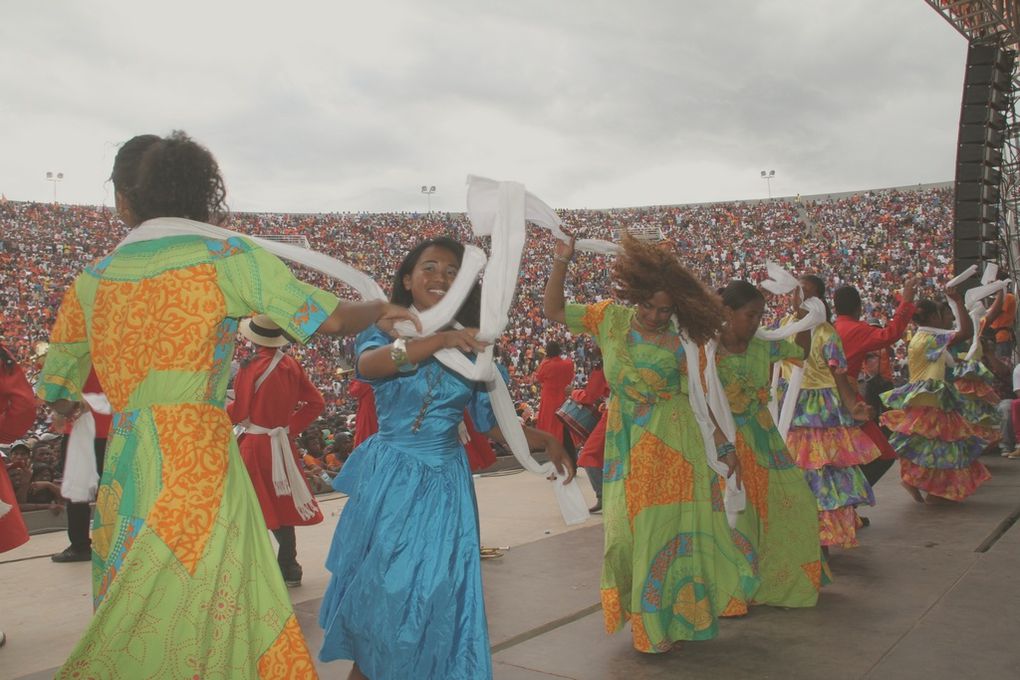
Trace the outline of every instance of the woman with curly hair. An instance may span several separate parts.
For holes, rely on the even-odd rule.
[[[688,396],[688,373],[683,336],[701,345],[717,335],[724,315],[717,299],[668,251],[625,235],[613,271],[618,296],[633,306],[625,306],[606,301],[590,305],[566,304],[564,293],[565,275],[573,254],[573,243],[557,242],[552,270],[544,295],[545,317],[568,326],[573,333],[591,333],[602,352],[604,372],[611,389],[606,430],[603,493],[605,541],[601,594],[606,630],[611,634],[630,621],[635,649],[645,653],[668,652],[677,641],[711,639],[718,633],[718,617],[744,614],[756,586],[749,543],[730,531],[724,507],[724,481],[708,465],[702,433]],[[722,458],[733,474],[738,468],[736,454],[718,431],[714,436]]]
[[[279,259],[243,236],[223,240],[190,234],[166,236],[145,232],[146,221],[165,218],[220,224],[227,216],[224,185],[214,156],[181,132],[162,138],[148,134],[131,139],[118,150],[112,174],[119,218],[140,237],[87,267],[66,292],[54,326],[37,393],[61,415],[72,418],[82,410],[82,388],[93,365],[113,409],[113,420],[94,512],[92,549],[94,618],[57,677],[150,678],[216,677],[229,678],[314,677],[315,671],[272,549],[261,512],[224,406],[239,318],[266,313],[287,337],[305,344],[314,333],[355,334],[381,318],[410,318],[407,309],[383,303],[348,303],[296,279]]]

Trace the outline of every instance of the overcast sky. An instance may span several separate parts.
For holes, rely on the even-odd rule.
[[[555,208],[610,207],[765,197],[760,170],[775,170],[774,195],[808,194],[952,179],[966,41],[921,0],[516,0],[497,3],[472,0],[232,3],[186,0],[163,2],[4,0],[0,35],[0,192],[15,200],[51,200],[54,186],[45,180],[46,171],[65,173],[56,191],[60,202],[112,204],[112,189],[106,182],[117,145],[134,135],[183,129],[211,149],[222,165],[231,209],[260,211],[425,210],[421,184],[436,185],[432,209],[463,211],[467,173],[520,181]]]

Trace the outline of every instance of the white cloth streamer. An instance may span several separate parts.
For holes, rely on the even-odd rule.
[[[318,271],[355,289],[364,300],[386,300],[383,289],[369,276],[349,265],[322,253],[293,245],[244,234],[209,224],[181,218],[157,218],[147,221],[135,228],[118,244],[117,249],[127,244],[171,236],[195,235],[218,240],[226,240],[230,238],[247,238],[266,250],[282,258]],[[475,283],[486,261],[484,253],[478,247],[467,245],[465,249],[464,257],[457,275],[450,289],[441,301],[419,316],[424,335],[432,334],[450,323]]]
[[[74,422],[68,440],[64,473],[61,485],[61,495],[72,502],[83,503],[94,500],[98,489],[99,477],[95,453],[95,444],[96,428],[92,410],[108,416],[112,409],[107,397],[101,393],[83,393],[82,398],[88,406]]]
[[[724,505],[728,522],[731,528],[735,526],[739,513],[746,508],[746,495],[744,489],[737,487],[736,475],[728,476],[729,468],[719,457],[715,442],[714,435],[717,425],[731,444],[736,442],[736,427],[727,403],[720,423],[718,413],[713,423],[713,411],[709,398],[705,393],[700,378],[702,374],[699,364],[700,358],[698,345],[682,333],[680,338],[684,348],[688,372],[689,399],[702,436],[708,466],[725,480],[726,486],[724,497]],[[712,379],[708,376],[715,373],[715,382],[719,383],[714,364],[714,348],[706,363],[706,381],[712,394]],[[710,401],[717,401],[720,397],[714,397]],[[723,393],[720,398],[726,400]]]
[[[973,277],[977,272],[977,264],[971,265],[962,272],[947,283],[947,287],[955,287]]]
[[[476,234],[492,236],[492,256],[497,265],[487,268],[483,282],[480,338],[483,331],[494,340],[503,330],[516,283],[525,235],[524,218],[529,219],[567,239],[559,228],[559,219],[547,205],[525,191],[522,184],[469,177],[469,205],[472,224]],[[119,245],[176,235],[191,234],[219,240],[235,237],[247,238],[280,257],[317,270],[354,288],[366,300],[386,299],[381,288],[369,276],[329,256],[295,246],[249,236],[204,223],[178,218],[158,218],[139,225]],[[526,470],[548,476],[557,474],[551,462],[540,466],[532,457],[505,384],[493,366],[491,348],[480,354],[475,362],[455,350],[446,349],[436,353],[436,359],[468,379],[484,382],[490,394],[497,422],[514,455]],[[439,303],[421,314],[422,334],[409,323],[397,324],[397,331],[408,338],[428,335],[448,326],[468,295],[486,261],[484,253],[476,247],[466,246],[463,260],[455,281]],[[570,524],[586,520],[589,514],[578,484],[564,485],[558,475],[554,488],[565,521]],[[576,246],[580,249],[598,248],[602,242],[584,240]],[[615,244],[608,244],[612,253],[619,249]]]
[[[770,292],[777,295],[781,295],[789,293],[799,286],[799,281],[782,266],[770,260],[766,262],[767,279],[761,282],[761,286]]]
[[[791,425],[804,374],[804,365],[792,366],[790,378],[781,413],[778,406],[778,384],[781,371],[780,365],[776,364],[773,369],[768,408],[784,441]],[[774,329],[759,328],[756,332],[756,337],[768,341],[777,341],[792,337],[804,331],[812,331],[826,320],[824,303],[820,299],[812,297],[803,300],[800,307],[807,312],[802,318]]]

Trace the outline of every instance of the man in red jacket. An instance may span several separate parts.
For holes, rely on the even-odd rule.
[[[834,306],[837,316],[833,324],[843,344],[847,362],[847,377],[856,384],[866,356],[872,352],[892,346],[901,339],[916,309],[914,301],[919,278],[911,277],[905,281],[901,294],[901,301],[888,325],[884,327],[876,327],[860,320],[862,309],[861,297],[857,289],[851,286],[845,286],[836,290],[833,297]],[[871,420],[863,424],[862,428],[883,453],[879,458],[860,467],[870,485],[874,485],[895,461],[895,453],[875,421]]]
[[[86,561],[91,561],[91,540],[89,530],[91,515],[90,502],[67,502],[67,532],[70,543],[68,548],[51,556],[52,561],[60,563]],[[97,473],[102,475],[107,440],[113,415],[98,412],[90,407],[95,423],[95,436],[93,443]],[[102,393],[102,388],[94,369],[91,369],[82,390],[83,394]],[[67,437],[65,436],[63,444],[66,456]]]
[[[239,448],[260,504],[267,527],[272,530],[279,544],[278,562],[285,581],[289,587],[300,586],[303,571],[296,559],[296,539],[294,527],[320,523],[323,517],[299,468],[299,458],[293,440],[324,411],[325,401],[296,360],[285,353],[284,348],[288,343],[281,330],[268,316],[259,315],[241,322],[239,333],[257,346],[256,354],[238,371],[234,382],[235,400],[226,408],[233,422],[246,430],[239,440]]]
[[[0,443],[10,443],[26,433],[34,421],[36,414],[36,404],[35,397],[24,373],[4,346],[0,343]],[[19,509],[17,500],[5,466],[0,463],[0,553],[23,545],[28,539],[28,533]],[[7,641],[5,634],[0,630],[0,647]]]

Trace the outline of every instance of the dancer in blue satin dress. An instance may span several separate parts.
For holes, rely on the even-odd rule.
[[[358,377],[371,383],[375,393],[380,430],[356,449],[334,481],[334,487],[350,496],[340,518],[326,564],[332,575],[318,618],[325,632],[321,660],[351,659],[356,662],[349,678],[476,680],[492,677],[491,660],[480,573],[478,522],[473,485],[465,451],[458,438],[458,427],[466,407],[478,430],[502,441],[484,389],[440,364],[432,355],[446,347],[474,353],[484,347],[477,339],[478,297],[472,294],[456,318],[469,329],[443,331],[426,338],[397,341],[382,328],[372,327],[357,337]],[[445,237],[422,242],[406,257],[395,275],[392,301],[422,310],[437,304],[453,282],[463,256],[463,245]],[[560,471],[573,470],[562,444],[546,433],[524,428],[531,448],[545,449]]]

